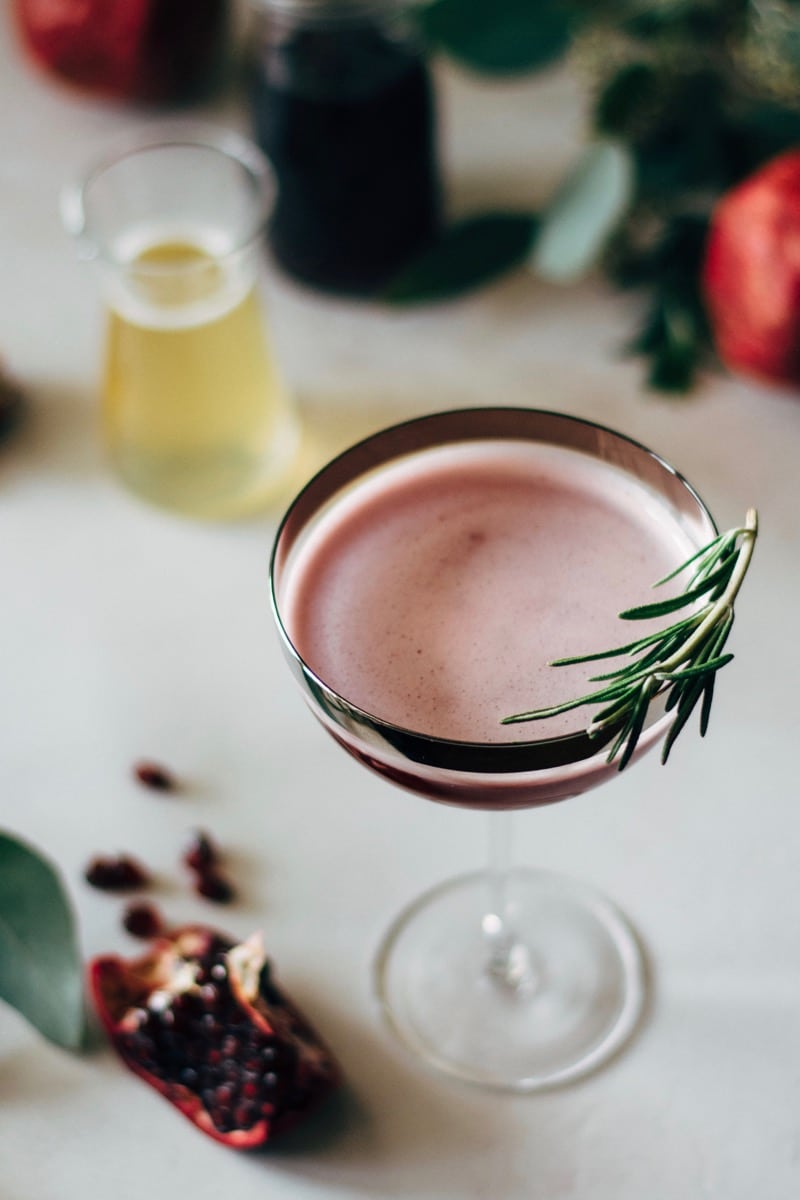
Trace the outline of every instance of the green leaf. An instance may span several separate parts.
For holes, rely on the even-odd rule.
[[[589,146],[575,169],[558,191],[543,217],[532,258],[533,269],[541,277],[550,281],[563,283],[575,280],[596,264],[611,234],[629,208],[633,193],[633,161],[627,149],[621,143],[604,139]]]
[[[690,666],[671,672],[657,672],[656,677],[660,680],[680,681],[701,676],[718,670],[732,661],[734,655],[729,653],[724,655],[699,662],[695,665]]]
[[[399,273],[383,292],[382,298],[393,304],[405,304],[443,300],[478,287],[524,261],[529,252],[537,224],[536,218],[529,214],[497,213],[467,219],[451,227],[431,246]]]
[[[642,122],[642,114],[647,112],[659,97],[659,82],[657,72],[649,63],[635,62],[627,65],[617,72],[601,91],[596,102],[594,114],[594,124],[599,133],[624,138],[634,136]]]
[[[627,620],[641,620],[668,614],[674,612],[698,599],[714,588],[717,583],[730,577],[732,570],[732,564],[726,562],[705,578],[702,583],[688,589],[679,595],[663,601],[634,607],[619,613],[620,619]]]
[[[0,996],[15,1008],[48,1039],[64,1047],[76,1049],[82,1044],[85,1028],[81,964],[72,914],[64,888],[55,869],[34,850],[12,837],[0,833]]]
[[[423,36],[433,47],[443,51],[473,70],[495,74],[519,73],[539,69],[557,60],[568,47],[575,18],[568,5],[557,0],[459,0],[435,0],[415,14]]]
[[[663,747],[662,762],[666,762],[671,749],[701,695],[703,699],[700,727],[703,735],[707,727],[712,702],[714,675],[734,657],[721,653],[733,623],[733,603],[750,565],[758,529],[758,514],[750,508],[744,525],[718,536],[683,563],[684,568],[694,561],[719,566],[709,574],[702,588],[694,588],[666,603],[628,610],[620,616],[652,615],[657,609],[667,611],[711,588],[713,599],[702,610],[679,621],[657,634],[654,642],[650,635],[628,646],[646,648],[652,640],[652,648],[643,658],[617,671],[594,677],[594,681],[611,680],[607,687],[547,709],[533,710],[503,718],[503,725],[541,719],[585,705],[603,703],[607,706],[591,718],[587,730],[589,736],[611,729],[617,733],[606,760],[611,763],[622,750],[620,771],[629,763],[642,731],[651,696],[658,693],[664,695],[666,711],[677,710]],[[559,660],[551,666],[618,656],[620,647],[598,654]]]

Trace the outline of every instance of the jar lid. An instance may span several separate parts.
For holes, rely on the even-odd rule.
[[[391,19],[415,5],[420,0],[335,0],[251,0],[253,6],[261,15],[294,18],[311,25],[343,24],[369,17]]]

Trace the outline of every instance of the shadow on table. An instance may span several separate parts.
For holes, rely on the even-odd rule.
[[[464,1178],[474,1169],[477,1178],[489,1178],[496,1166],[493,1155],[502,1151],[495,1136],[499,1119],[508,1128],[512,1143],[519,1134],[545,1178],[550,1168],[558,1174],[569,1167],[569,1149],[552,1138],[552,1128],[537,1118],[543,1104],[552,1113],[555,1095],[581,1088],[581,1084],[560,1087],[535,1095],[516,1095],[469,1087],[430,1071],[400,1048],[380,1025],[353,1025],[341,1011],[325,1013],[323,999],[315,996],[312,1007],[321,1028],[339,1050],[348,1085],[305,1125],[289,1134],[253,1164],[289,1175],[321,1181],[355,1195],[430,1199],[434,1194],[441,1200],[462,1200]],[[645,1004],[634,1034],[613,1059],[603,1064],[596,1074],[614,1070],[616,1059],[631,1053],[652,1020],[656,995],[656,968],[638,929],[635,934],[644,958]],[[590,1089],[595,1072],[586,1079]]]
[[[428,1072],[391,1041],[381,1028],[352,1025],[341,1013],[321,1013],[318,996],[313,1005],[316,1019],[339,1051],[348,1085],[308,1122],[247,1163],[248,1169],[322,1183],[347,1196],[425,1198],[435,1195],[441,1200],[462,1200],[464,1179],[472,1167],[483,1178],[499,1149],[495,1135],[498,1111],[505,1112],[512,1127],[526,1123],[526,1143],[536,1144],[538,1135],[531,1111],[532,1097],[507,1096],[480,1091]],[[542,1140],[536,1151],[543,1163],[559,1151]]]

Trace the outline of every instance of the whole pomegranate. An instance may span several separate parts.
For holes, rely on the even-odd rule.
[[[713,213],[703,267],[703,285],[709,318],[718,354],[727,366],[775,382],[800,384],[800,148],[773,159],[723,197]]]
[[[194,0],[190,5],[168,0],[15,0],[17,23],[27,47],[39,64],[68,82],[114,97],[160,103],[185,100],[205,91],[215,82],[227,45],[230,0]]]
[[[145,955],[131,960],[112,955],[97,957],[89,965],[90,988],[95,1007],[116,1051],[126,1065],[182,1112],[197,1128],[215,1140],[238,1150],[257,1149],[305,1119],[342,1082],[338,1063],[290,998],[274,981],[259,934],[241,943],[213,930],[195,924],[159,936]]]

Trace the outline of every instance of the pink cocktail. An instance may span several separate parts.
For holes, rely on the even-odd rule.
[[[438,414],[384,431],[335,459],[298,495],[279,531],[271,563],[274,608],[288,658],[315,714],[343,747],[377,773],[421,795],[460,806],[496,810],[540,805],[583,792],[615,773],[602,748],[609,740],[588,737],[584,709],[532,724],[504,726],[501,718],[588,692],[591,664],[552,669],[550,661],[625,641],[618,612],[647,600],[651,584],[671,571],[716,532],[711,517],[689,485],[662,460],[626,438],[582,420],[532,410],[488,409]],[[378,982],[386,1013],[402,1039],[443,1069],[472,1081],[529,1090],[577,1077],[604,1060],[634,1029],[643,1001],[643,968],[637,941],[618,910],[585,886],[541,872],[507,870],[507,817],[494,816],[490,871],[450,881],[411,906],[394,925],[378,957]],[[637,750],[640,754],[663,736],[666,720],[656,700]]]

